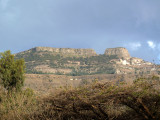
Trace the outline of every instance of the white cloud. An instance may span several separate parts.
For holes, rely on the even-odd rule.
[[[147,41],[148,46],[153,49],[155,49],[156,45],[153,41]]]
[[[137,42],[138,43],[130,43],[127,45],[125,46],[128,47],[132,50],[134,51],[137,50],[142,46],[141,43]]]

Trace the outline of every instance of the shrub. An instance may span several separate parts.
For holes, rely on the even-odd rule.
[[[26,90],[16,93],[8,94],[10,95],[6,94],[5,94],[4,90],[3,93],[1,90],[1,94],[2,93],[0,97],[1,97],[0,106],[0,114],[1,118],[0,119],[3,120],[20,120],[27,119],[30,114],[32,114],[33,111],[36,111],[37,107],[36,108],[37,104],[36,99],[34,93],[31,89],[26,89]]]
[[[24,61],[23,59],[15,60],[14,59],[14,55],[12,55],[10,51],[5,51],[5,52],[0,54],[0,78],[2,81],[2,83],[4,87],[5,88],[9,91],[12,91],[14,88],[16,91],[20,91],[24,83],[24,67],[25,69]]]
[[[160,100],[159,89],[155,86],[160,85],[158,80],[149,80],[145,78],[141,78],[143,79],[138,79],[134,84],[128,87],[123,84],[120,86],[113,85],[112,83],[102,83],[104,84],[97,83],[93,85],[83,87],[75,89],[68,90],[64,90],[57,94],[52,95],[43,99],[41,105],[41,109],[30,116],[33,119],[42,120],[49,119],[47,120],[51,119],[60,120],[58,119],[73,120],[77,119],[80,120],[91,120],[89,119],[98,120],[107,120],[111,119],[118,120],[122,119],[125,120],[132,119],[132,120],[136,119],[143,120],[158,120],[160,117]]]

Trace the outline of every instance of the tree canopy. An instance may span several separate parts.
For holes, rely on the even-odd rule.
[[[25,65],[24,60],[22,59],[15,60],[13,55],[10,50],[6,51],[4,53],[0,53],[0,77],[1,83],[4,87],[6,90],[11,91],[14,89],[14,90],[19,91],[20,91],[23,85],[24,85],[24,81]]]

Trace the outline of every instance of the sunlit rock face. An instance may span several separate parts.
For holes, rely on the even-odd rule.
[[[67,75],[71,75],[76,76],[80,75],[101,74],[136,74],[143,73],[147,74],[152,72],[149,71],[156,71],[156,70],[152,63],[144,61],[144,60],[139,58],[131,57],[127,49],[122,47],[114,48],[108,48],[103,55],[99,55],[92,49],[83,49],[65,48],[61,48],[41,47],[36,47],[16,54],[14,58],[18,59],[22,58],[25,59],[27,73],[46,74],[53,74],[62,75],[60,74]]]
[[[131,57],[127,49],[125,48],[120,47],[116,48],[109,48],[105,50],[105,55],[116,55],[120,58],[122,58],[126,59],[131,58]]]
[[[33,48],[36,52],[40,52],[45,51],[51,52],[64,55],[72,55],[75,56],[73,55],[78,56],[96,56],[97,55],[95,51],[92,49],[80,49],[66,48],[58,48],[44,47],[35,47],[37,48]]]

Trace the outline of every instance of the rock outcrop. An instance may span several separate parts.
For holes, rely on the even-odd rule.
[[[116,48],[109,48],[105,50],[105,55],[116,55],[120,58],[125,58],[126,59],[131,58],[131,57],[127,49],[125,48],[120,47]]]
[[[66,48],[58,48],[44,47],[36,47],[31,49],[37,52],[50,52],[54,54],[54,53],[57,54],[65,55],[66,57],[66,55],[73,56],[89,56],[87,57],[92,56],[96,56],[97,55],[95,51],[92,49],[80,49]]]
[[[76,76],[79,75],[100,74],[125,74],[136,73],[134,74],[143,73],[149,73],[153,67],[153,64],[149,62],[144,61],[144,60],[139,58],[131,57],[127,49],[122,47],[116,48],[107,48],[104,55],[97,55],[95,51],[92,49],[83,49],[63,48],[39,47],[36,47],[29,50],[16,54],[15,57],[17,59],[24,58],[26,63],[26,69],[27,73],[42,73],[63,74]],[[112,55],[116,55],[117,56],[112,56]]]

